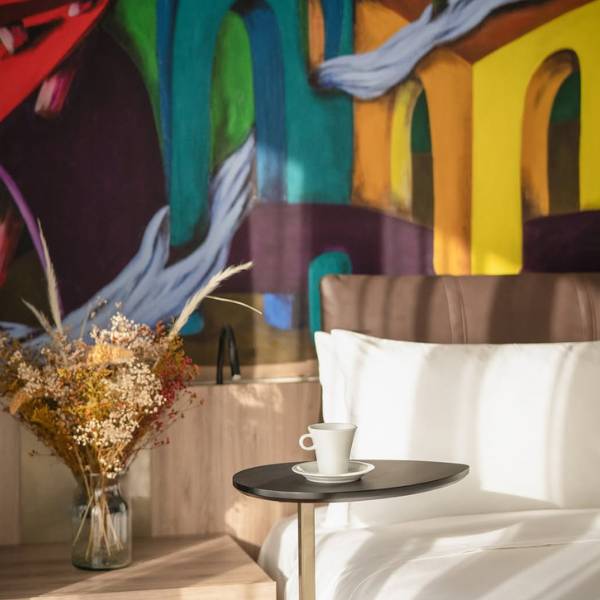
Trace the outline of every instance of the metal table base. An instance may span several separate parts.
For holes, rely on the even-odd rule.
[[[299,596],[300,600],[315,600],[316,596],[315,567],[315,504],[311,503],[298,503],[298,554],[299,576]]]

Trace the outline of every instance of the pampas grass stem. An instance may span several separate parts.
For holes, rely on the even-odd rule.
[[[168,335],[169,339],[175,337],[185,325],[194,311],[195,311],[199,304],[227,279],[240,272],[251,268],[253,263],[248,262],[243,264],[228,267],[217,273],[201,288],[192,295],[187,301],[181,313],[174,323]]]
[[[51,338],[55,338],[55,332],[47,318],[44,314],[26,300],[22,299],[22,301],[32,313],[33,313],[44,330]]]
[[[44,256],[46,273],[48,298],[51,314],[55,324],[56,328],[60,334],[63,334],[63,330],[57,281],[53,264],[51,260],[46,240],[40,223],[38,220],[38,225]]]
[[[244,302],[228,298],[220,297],[219,296],[207,295],[206,298],[207,299],[223,302],[239,305],[244,307],[262,316],[262,311]]]

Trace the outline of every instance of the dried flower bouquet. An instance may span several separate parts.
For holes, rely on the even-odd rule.
[[[230,267],[219,273],[189,299],[180,315],[171,326],[160,324],[153,328],[134,322],[117,312],[107,329],[92,328],[90,339],[72,339],[62,325],[56,279],[47,248],[44,242],[49,303],[53,324],[38,310],[27,303],[47,335],[47,343],[38,347],[21,343],[0,332],[0,403],[66,464],[87,494],[88,500],[74,543],[78,541],[86,521],[92,519],[87,549],[90,554],[100,542],[104,551],[119,550],[119,538],[109,517],[106,497],[99,492],[127,468],[140,450],[166,443],[162,433],[180,414],[175,405],[176,395],[196,374],[196,368],[184,351],[180,331],[196,308],[221,282],[238,272],[250,268],[251,263]]]

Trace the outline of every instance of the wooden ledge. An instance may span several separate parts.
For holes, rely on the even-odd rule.
[[[276,600],[276,585],[248,555],[227,535],[209,538],[190,537],[139,539],[134,541],[134,563],[123,570],[99,572],[78,570],[70,564],[70,546],[63,544],[51,544],[0,546],[0,600],[38,599],[72,600]]]

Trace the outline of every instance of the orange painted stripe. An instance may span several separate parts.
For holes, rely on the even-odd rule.
[[[455,54],[445,49],[437,49],[421,62],[416,71],[427,94],[432,144],[434,188],[434,268],[437,274],[469,274],[471,270],[470,255],[470,241],[472,157],[472,73],[470,65]]]
[[[309,67],[312,72],[315,69],[324,61],[325,41],[325,26],[321,0],[308,0],[308,27],[309,49]]]

